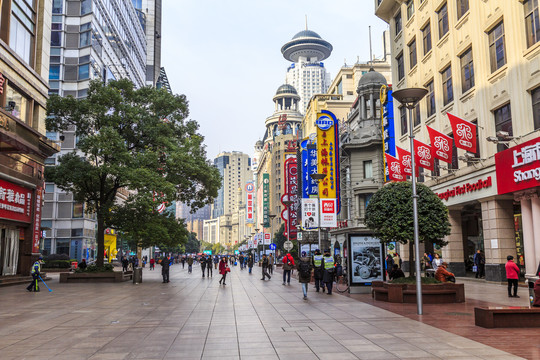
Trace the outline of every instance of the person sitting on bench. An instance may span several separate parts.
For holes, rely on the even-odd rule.
[[[390,271],[389,275],[389,279],[392,280],[403,277],[406,277],[401,269],[400,270],[397,264],[394,264],[393,267],[392,271]]]
[[[451,282],[455,283],[455,275],[447,270],[448,263],[444,262],[437,268],[437,270],[435,274],[435,279],[436,279],[442,282]]]

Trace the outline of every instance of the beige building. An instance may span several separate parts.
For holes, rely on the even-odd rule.
[[[459,276],[471,268],[472,255],[478,250],[486,251],[486,280],[505,280],[504,266],[507,255],[512,255],[528,275],[534,273],[540,261],[540,227],[531,220],[540,218],[540,201],[538,197],[538,182],[531,181],[524,191],[504,191],[502,184],[512,180],[512,171],[498,171],[506,164],[495,162],[494,154],[540,137],[540,34],[531,30],[538,28],[538,2],[532,0],[520,1],[496,0],[475,1],[459,0],[375,0],[375,14],[390,24],[392,63],[392,82],[395,90],[412,87],[425,87],[429,92],[414,113],[414,133],[419,140],[429,143],[426,125],[451,136],[452,131],[446,114],[450,113],[477,124],[478,147],[474,155],[454,147],[452,164],[440,163],[426,179],[419,177],[438,194],[448,194],[443,201],[449,208],[452,233],[448,237],[449,245],[442,249],[443,259],[450,263],[451,270]],[[394,100],[397,144],[409,150],[405,110]],[[469,185],[488,180],[485,187],[471,191],[460,191]]]

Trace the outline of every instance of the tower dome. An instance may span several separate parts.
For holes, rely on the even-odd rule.
[[[292,62],[298,62],[300,56],[305,57],[311,60],[315,59],[318,61],[322,61],[329,57],[333,49],[332,45],[328,42],[322,39],[316,32],[307,29],[297,33],[291,40],[284,45],[281,49],[284,58]]]
[[[295,88],[291,85],[287,84],[283,84],[277,89],[276,94],[276,95],[285,94],[293,94],[297,95],[297,92]]]
[[[357,92],[358,93],[362,92],[363,90],[368,89],[372,87],[376,87],[380,88],[381,85],[387,85],[387,82],[384,76],[380,73],[376,71],[371,67],[368,72],[362,76],[358,83]]]

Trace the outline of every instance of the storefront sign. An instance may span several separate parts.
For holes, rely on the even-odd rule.
[[[318,203],[317,199],[302,199],[302,224],[304,230],[315,229],[318,227]]]
[[[336,199],[320,199],[320,203],[321,215],[320,219],[321,223],[320,226],[324,227],[337,228],[337,218],[336,203]]]
[[[337,205],[336,210],[338,213],[340,209],[339,156],[339,141],[338,137],[339,131],[339,124],[334,114],[329,111],[323,110],[318,115],[316,120],[317,130],[317,153],[318,173],[326,174],[326,176],[319,184],[319,194],[320,198],[337,199]]]
[[[497,186],[498,194],[503,194],[535,187],[540,186],[540,138],[537,138],[495,154],[497,182]]]
[[[285,172],[285,189],[286,193],[282,196],[282,201],[287,200],[293,202],[289,205],[285,205],[282,214],[282,218],[285,222],[285,229],[289,236],[289,240],[295,240],[297,235],[298,215],[298,171],[296,157],[290,157],[284,162]]]
[[[269,233],[264,233],[264,245],[270,245],[271,243],[271,234]]]
[[[392,91],[390,86],[382,85],[380,91],[380,103],[382,104],[381,119],[382,120],[383,152],[390,155],[394,157],[396,156],[395,136],[394,123],[393,104]],[[385,163],[385,167],[386,181],[392,180],[388,176],[389,173],[388,168],[388,163]]]
[[[490,175],[484,180],[480,179],[473,183],[468,183],[461,185],[455,186],[451,189],[447,189],[446,191],[439,193],[435,194],[442,200],[447,200],[450,198],[457,196],[464,195],[471,192],[491,187],[492,185],[492,179]]]
[[[254,191],[255,189],[254,184],[251,180],[249,183],[248,181],[245,188],[246,190],[246,222],[250,224],[254,224]]]
[[[41,230],[41,217],[42,207],[43,191],[42,187],[38,187],[36,190],[34,216],[33,242],[32,247],[32,253],[39,253],[40,238]]]
[[[0,179],[0,218],[29,223],[32,223],[32,215],[31,211],[32,203],[32,190],[22,187]]]
[[[310,143],[310,139],[305,139],[301,144],[302,170],[302,198],[308,198],[312,195],[317,195],[317,182],[311,178],[311,174],[317,173],[317,154],[316,145]]]
[[[263,177],[263,226],[266,227],[270,227],[269,216],[269,210],[270,212],[269,203],[270,189],[269,178],[269,174],[264,172]]]

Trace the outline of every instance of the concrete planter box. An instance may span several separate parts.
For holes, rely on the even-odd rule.
[[[384,301],[395,303],[416,303],[416,284],[395,284],[379,281],[375,281],[372,285],[372,295],[375,300]],[[437,284],[422,285],[422,295],[423,303],[429,304],[448,303],[458,303],[465,302],[464,289],[464,284],[445,283]]]
[[[99,282],[121,282],[129,280],[132,276],[130,274],[126,274],[127,276],[124,275],[124,273],[117,271],[113,272],[97,273],[60,273],[60,283],[76,283]]]

